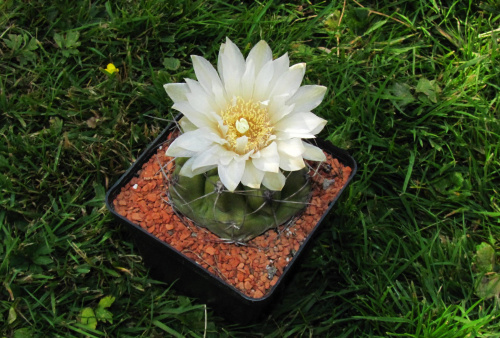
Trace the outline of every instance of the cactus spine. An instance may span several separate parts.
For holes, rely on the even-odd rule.
[[[237,242],[245,242],[257,236],[270,229],[275,228],[291,219],[304,208],[310,198],[311,189],[307,169],[284,173],[287,178],[286,183],[281,191],[271,191],[262,186],[258,190],[241,185],[233,192],[227,191],[221,183],[216,168],[191,178],[179,175],[181,168],[188,158],[176,158],[175,163],[175,170],[171,179],[169,189],[170,199],[175,209],[189,218],[196,224],[206,228],[222,239]]]

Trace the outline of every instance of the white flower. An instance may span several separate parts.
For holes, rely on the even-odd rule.
[[[179,174],[191,177],[217,167],[220,179],[228,190],[234,191],[240,182],[244,185],[253,188],[259,188],[261,184],[272,190],[281,190],[285,182],[282,170],[289,171],[301,170],[305,166],[304,159],[324,162],[325,156],[322,150],[301,140],[313,137],[323,129],[326,122],[310,111],[320,104],[326,92],[326,87],[315,85],[300,86],[305,70],[305,63],[300,63],[290,67],[287,53],[273,61],[271,49],[265,41],[261,41],[252,48],[246,60],[235,44],[227,38],[226,43],[221,46],[217,65],[218,71],[205,59],[199,56],[192,56],[193,66],[198,81],[187,79],[185,83],[164,84],[166,92],[174,102],[173,108],[181,112],[184,116],[180,122],[183,132],[168,148],[167,155],[177,157],[189,157]]]

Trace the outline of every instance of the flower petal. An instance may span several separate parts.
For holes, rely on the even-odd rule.
[[[196,175],[192,172],[192,165],[194,161],[194,158],[189,158],[183,165],[180,171],[179,170],[179,175],[188,177],[192,177]]]
[[[287,155],[290,156],[297,157],[301,157],[303,153],[305,150],[302,140],[298,138],[294,138],[284,141],[277,141],[278,152],[279,152],[281,157],[282,153]]]
[[[194,80],[190,79],[184,79],[189,87],[190,91],[189,93],[186,93],[186,97],[189,103],[193,108],[202,113],[219,111],[222,109],[214,102],[213,94],[207,93],[200,83]]]
[[[226,150],[225,152],[222,152],[219,158],[218,164],[221,165],[226,166],[230,164],[231,162],[237,155],[236,153],[229,151]]]
[[[202,128],[191,131],[185,133],[178,136],[170,145],[166,152],[166,156],[181,157],[190,157],[198,153],[206,150],[207,148],[215,143],[221,144],[226,142],[208,128]]]
[[[222,156],[225,149],[218,144],[214,144],[202,152],[198,153],[192,165],[193,170],[203,167],[214,166],[219,164],[219,158]]]
[[[256,72],[256,77],[254,82],[253,99],[260,102],[268,100],[270,92],[269,88],[272,82],[273,77],[274,73],[274,61],[270,61],[263,65],[261,70]]]
[[[252,48],[247,57],[246,62],[252,61],[254,65],[256,74],[258,74],[262,68],[267,62],[272,61],[272,51],[266,41],[261,40]]]
[[[211,92],[212,87],[214,83],[218,83],[222,85],[222,83],[217,72],[210,62],[204,58],[196,55],[192,55],[191,57],[193,64],[193,66],[197,79],[206,92]]]
[[[271,92],[271,96],[280,96],[282,95],[288,98],[293,96],[299,88],[303,78],[305,71],[306,66],[305,63],[300,63],[289,67],[288,71],[281,75],[277,80]]]
[[[245,60],[241,52],[235,44],[228,38],[226,38],[226,43],[222,45],[219,53],[218,70],[226,91],[228,100],[240,95],[240,81],[245,69]]]
[[[272,89],[276,87],[277,82],[279,82],[283,75],[289,71],[289,61],[288,54],[286,53],[275,60],[266,63],[256,77],[254,93],[254,98],[259,101],[265,101],[276,95],[272,93]]]
[[[271,172],[266,172],[263,178],[262,183],[265,187],[271,190],[277,191],[281,191],[284,185],[285,185],[286,177],[280,172],[275,173]]]
[[[213,100],[217,105],[219,110],[225,109],[226,105],[225,92],[223,88],[223,85],[218,73],[208,60],[200,56],[192,55],[193,67],[195,71],[196,76],[200,84],[208,94],[213,94]]]
[[[199,129],[185,116],[183,116],[179,121],[179,123],[178,123],[181,129],[184,133],[189,131],[193,131],[197,129]]]
[[[268,107],[268,116],[269,114],[270,123],[274,125],[284,117],[291,113],[293,111],[294,107],[293,105],[289,106],[285,105],[285,102],[286,98],[282,96],[278,96],[280,97],[272,97],[270,100]]]
[[[241,90],[240,97],[245,100],[247,101],[252,99],[254,87],[255,77],[255,66],[253,60],[249,59],[246,63],[246,67],[241,79]]]
[[[225,48],[225,44],[223,42],[219,50],[217,65],[217,70],[220,78],[223,84],[224,84],[224,76],[223,78],[224,72],[224,66],[222,60],[222,53]]]
[[[289,65],[289,60],[288,53],[285,53],[285,54],[278,58],[274,60],[273,61],[273,65],[274,71],[273,78],[271,82],[274,83],[289,70],[290,66]]]
[[[326,157],[323,151],[319,148],[307,142],[302,141],[305,149],[304,153],[303,153],[302,157],[307,160],[318,161],[326,161]]]
[[[210,170],[216,167],[216,165],[202,166],[203,167],[194,168],[193,166],[196,161],[197,157],[192,157],[185,162],[183,166],[179,172],[179,175],[183,176],[192,177],[201,174]]]
[[[221,118],[214,112],[202,113],[193,108],[187,101],[182,101],[174,104],[171,108],[177,110],[183,114],[188,120],[198,128],[202,128],[208,126],[214,130],[217,128],[218,122]]]
[[[299,170],[305,167],[305,164],[303,160],[302,156],[297,156],[299,157],[289,155],[284,153],[280,153],[280,160],[279,164],[280,168],[286,171],[294,171]]]
[[[165,90],[169,96],[174,102],[175,103],[182,101],[187,101],[186,94],[190,91],[188,85],[185,83],[170,83],[163,86]]]
[[[241,179],[241,183],[246,186],[257,189],[261,187],[260,186],[264,176],[264,172],[260,170],[255,167],[252,161],[246,161],[244,174],[243,175]]]
[[[177,157],[190,157],[194,156],[199,152],[189,150],[182,148],[172,147],[172,145],[170,145],[165,154],[168,156]]]
[[[225,90],[222,85],[222,84],[217,83],[213,85],[212,89],[214,97],[214,100],[218,107],[221,111],[227,109],[228,104],[228,100],[226,98],[226,94]]]
[[[273,142],[265,148],[259,151],[259,157],[253,157],[252,160],[253,163],[256,168],[262,171],[271,172],[275,172],[275,173],[279,171],[279,155],[276,142]]]
[[[234,191],[240,182],[244,172],[245,168],[245,161],[239,160],[233,160],[227,166],[221,165],[218,166],[218,172],[220,180],[229,191],[234,192]]]
[[[297,138],[294,138],[289,140],[283,141],[277,141],[278,146],[278,150],[280,158],[280,168],[286,171],[294,171],[299,170],[305,167],[305,164],[303,160],[302,154],[305,150],[301,139]]]
[[[313,138],[315,134],[319,133],[323,128],[327,122],[327,121],[321,118],[310,112],[306,112],[304,113],[300,113],[290,114],[285,117],[279,121],[275,125],[276,135],[278,139],[303,138]]]
[[[327,88],[323,86],[313,85],[307,85],[299,88],[295,94],[285,102],[289,105],[295,104],[293,112],[308,112],[317,107],[322,101],[325,95]]]
[[[240,154],[243,153],[245,148],[248,143],[248,137],[243,135],[243,136],[240,137],[236,139],[236,143],[235,148],[236,146],[236,152]]]

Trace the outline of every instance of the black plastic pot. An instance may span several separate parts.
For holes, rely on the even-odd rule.
[[[154,140],[131,167],[119,179],[106,194],[106,206],[116,218],[120,222],[129,230],[146,265],[151,269],[151,273],[154,278],[167,283],[174,283],[174,288],[185,295],[196,298],[212,307],[214,311],[229,320],[243,324],[253,322],[265,315],[270,306],[278,302],[281,297],[284,287],[296,268],[303,253],[311,244],[311,240],[321,227],[322,222],[333,206],[356,172],[357,168],[356,162],[346,151],[334,146],[330,143],[317,139],[317,145],[330,154],[340,162],[352,169],[351,175],[335,200],[330,203],[329,207],[311,233],[306,239],[283,272],[278,281],[264,297],[257,299],[248,297],[226,282],[210,273],[191,259],[185,256],[166,243],[160,240],[142,228],[117,213],[113,205],[113,201],[124,187],[137,173],[148,160],[156,153],[158,148],[166,141],[169,133],[175,129],[175,124],[171,124]]]

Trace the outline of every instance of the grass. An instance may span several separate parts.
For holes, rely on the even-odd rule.
[[[499,272],[492,263],[489,270],[480,269],[478,245],[486,242],[494,253],[486,258],[497,263],[500,246],[500,124],[499,119],[500,59],[500,7],[496,1],[421,0],[248,2],[228,1],[123,1],[111,2],[80,0],[35,1],[23,2],[7,0],[0,3],[0,275],[0,332],[2,337],[53,336],[236,336],[250,333],[272,337],[304,336],[463,337],[497,337],[500,333],[498,288],[481,293],[477,289]],[[287,51],[293,63],[307,62],[305,83],[326,85],[329,90],[324,102],[315,112],[330,121],[321,136],[346,149],[358,160],[359,172],[335,207],[329,222],[269,318],[256,325],[244,327],[228,323],[201,304],[150,278],[132,242],[104,208],[104,194],[166,124],[157,118],[169,118],[171,104],[161,85],[194,76],[189,54],[203,55],[215,64],[218,48],[227,35],[246,52],[262,38],[269,42],[276,57]],[[82,311],[89,308],[104,314],[92,329],[82,323]],[[101,71],[111,61],[119,68],[119,73],[110,77]],[[116,298],[106,308],[98,304],[108,296]]]

